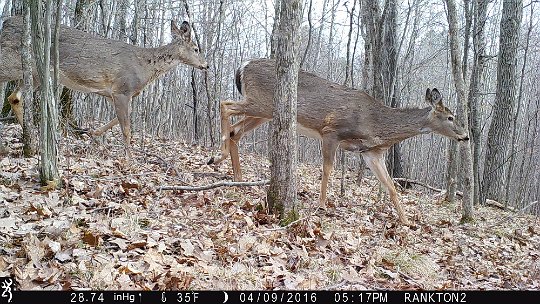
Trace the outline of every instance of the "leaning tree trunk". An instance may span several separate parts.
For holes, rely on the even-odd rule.
[[[510,141],[511,128],[516,96],[516,85],[517,81],[516,72],[517,60],[516,60],[522,15],[522,0],[505,0],[503,3],[503,9],[500,27],[500,36],[497,72],[497,86],[492,120],[488,132],[486,157],[483,175],[481,201],[483,202],[488,198],[500,201],[504,198],[504,187],[500,186],[507,183],[505,171],[509,169],[506,163]]]
[[[53,92],[50,68],[51,60],[50,56],[51,42],[51,1],[46,1],[44,14],[41,0],[30,0],[30,4],[32,31],[32,41],[34,52],[38,78],[40,82],[39,96],[40,102],[41,121],[40,126],[40,135],[41,139],[40,144],[41,161],[40,168],[40,178],[42,184],[56,186],[60,182],[57,164],[58,153],[57,146],[57,129],[58,117],[56,100],[56,96]]]
[[[274,105],[273,118],[271,126],[271,141],[270,158],[271,164],[270,169],[271,173],[270,184],[267,195],[269,207],[272,212],[279,215],[284,225],[298,218],[295,206],[296,202],[296,179],[297,145],[296,124],[297,108],[297,91],[299,64],[299,33],[302,14],[302,0],[282,0],[281,5],[281,16],[279,22],[279,32],[276,50],[276,86],[274,92]]]
[[[447,15],[449,26],[450,49],[451,53],[452,71],[455,85],[458,97],[458,115],[461,119],[464,125],[464,129],[468,131],[468,114],[465,84],[460,57],[461,52],[458,41],[458,36],[457,15],[454,0],[446,0],[447,10]],[[473,187],[472,154],[469,140],[460,143],[459,147],[461,160],[461,169],[463,184],[462,213],[462,222],[473,220],[473,205],[474,191]]]

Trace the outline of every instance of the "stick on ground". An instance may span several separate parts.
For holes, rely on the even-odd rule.
[[[164,190],[173,190],[194,191],[198,191],[207,190],[220,187],[235,187],[256,186],[265,185],[269,184],[269,180],[260,180],[262,181],[246,182],[239,182],[223,181],[207,185],[199,186],[163,186],[158,188],[159,191]]]

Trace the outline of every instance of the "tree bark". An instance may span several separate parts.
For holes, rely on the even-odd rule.
[[[306,48],[302,57],[302,59],[300,65],[301,68],[305,68],[305,62],[311,46],[312,38],[313,25],[312,24],[312,10],[313,0],[309,0],[308,15],[308,23],[309,27],[308,32],[308,39]]]
[[[461,52],[458,41],[458,37],[457,14],[454,0],[446,0],[447,12],[447,17],[449,25],[449,31],[450,45],[452,68],[452,72],[458,97],[458,116],[462,121],[465,129],[468,130],[468,116],[465,81],[463,77],[462,64],[460,57]],[[462,212],[462,222],[473,220],[473,200],[474,196],[471,146],[469,141],[460,142],[459,148],[461,160],[461,164],[463,185]]]
[[[513,120],[512,132],[509,156],[509,168],[507,171],[505,190],[505,208],[510,198],[510,192],[511,180],[513,169],[515,165],[516,153],[516,148],[518,133],[519,131],[518,126],[518,122],[519,114],[521,110],[521,102],[523,95],[523,88],[526,69],[528,61],[529,50],[531,34],[533,27],[533,18],[529,16],[529,23],[527,31],[523,57],[523,61],[521,69],[521,74],[519,84],[518,94],[517,101],[517,108],[514,115]],[[530,6],[530,16],[533,16],[534,11],[533,9],[534,5],[532,3]]]
[[[517,62],[516,60],[522,15],[522,0],[504,0],[503,5],[502,16],[500,26],[500,36],[497,72],[497,85],[495,101],[492,119],[488,133],[486,157],[483,175],[481,201],[483,202],[488,198],[501,202],[504,198],[504,187],[500,186],[507,183],[505,171],[508,170],[507,159],[510,141],[511,128],[516,96],[516,70]]]
[[[21,56],[23,75],[23,83],[21,87],[22,99],[28,102],[23,102],[23,132],[22,136],[23,146],[23,153],[24,157],[33,157],[37,152],[37,141],[38,143],[36,126],[34,123],[34,101],[33,94],[32,51],[31,47],[32,43],[31,28],[30,5],[27,1],[23,1],[24,19],[24,24],[21,48]]]
[[[41,161],[40,168],[40,180],[43,185],[51,185],[55,187],[59,185],[60,179],[57,165],[58,155],[57,139],[58,117],[56,99],[56,94],[53,93],[52,82],[50,70],[51,60],[50,56],[51,42],[51,17],[52,13],[51,6],[51,1],[46,1],[44,14],[41,0],[30,0],[30,4],[32,31],[32,41],[37,71],[38,78],[40,82],[39,94],[41,118],[40,129],[40,156]]]
[[[457,142],[451,140],[448,152],[448,166],[446,180],[447,188],[445,200],[450,203],[455,202],[457,188],[459,183],[458,174],[458,169],[460,165],[459,148]],[[465,29],[463,54],[462,63],[462,75],[464,80],[467,79],[468,65],[468,58],[470,34],[472,21],[472,4],[471,0],[464,0]],[[474,166],[473,171],[474,173]]]
[[[474,13],[473,40],[473,48],[474,58],[469,91],[468,102],[470,111],[469,128],[473,151],[473,164],[474,186],[474,202],[480,202],[481,183],[480,182],[480,163],[481,131],[479,107],[480,107],[480,93],[484,86],[484,70],[486,63],[485,48],[486,50],[485,25],[487,14],[487,0],[475,0],[473,8]]]
[[[284,225],[298,218],[296,207],[296,189],[297,145],[296,122],[297,110],[296,106],[299,63],[298,53],[299,47],[299,32],[302,15],[302,0],[282,0],[276,52],[276,85],[274,93],[274,103],[273,118],[271,126],[271,141],[270,158],[271,164],[270,169],[271,173],[270,184],[267,195],[269,209],[275,214],[279,215]]]

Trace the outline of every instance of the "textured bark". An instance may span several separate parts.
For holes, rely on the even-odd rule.
[[[384,22],[384,38],[382,47],[383,55],[383,61],[382,65],[383,71],[383,88],[385,103],[391,107],[398,108],[401,106],[401,102],[397,93],[399,90],[397,85],[398,81],[398,77],[397,70],[398,66],[397,23],[397,0],[386,0],[386,16]],[[397,143],[389,149],[387,167],[392,177],[403,177],[403,169],[400,143]]]
[[[30,9],[28,1],[24,1],[24,21],[21,48],[21,58],[23,74],[23,85],[21,86],[22,100],[29,101],[23,103],[24,110],[23,113],[23,132],[22,136],[23,146],[23,155],[26,157],[33,157],[37,151],[37,131],[34,122],[34,112],[33,85],[32,67],[31,30]]]
[[[366,42],[365,48],[366,64],[364,73],[366,74],[366,87],[373,97],[380,100],[384,100],[382,73],[382,46],[383,20],[378,3],[378,1],[366,0],[362,0],[362,19],[364,38]]]
[[[458,159],[459,149],[457,142],[451,141],[448,150],[448,164],[446,178],[446,188],[445,201],[451,203],[455,201],[458,181],[457,179],[458,175],[458,167],[459,157]]]
[[[307,13],[309,29],[308,30],[308,41],[301,60],[300,67],[305,69],[305,65],[306,59],[310,49],[312,41],[312,33],[313,29],[312,18],[312,12],[313,0],[309,1],[308,13]]]
[[[448,151],[448,166],[446,180],[447,185],[446,190],[446,195],[445,200],[448,202],[454,202],[459,181],[458,176],[458,169],[460,165],[459,148],[457,143],[452,141]],[[464,43],[462,63],[462,74],[464,81],[467,77],[468,67],[468,60],[469,44],[472,20],[472,0],[464,0],[465,26]]]
[[[484,85],[485,54],[486,45],[485,28],[484,28],[487,16],[487,0],[475,0],[474,8],[473,47],[474,58],[470,84],[468,100],[470,112],[469,126],[470,128],[470,134],[473,150],[473,164],[474,186],[474,202],[480,202],[481,183],[480,182],[480,168],[481,126],[479,110],[480,102],[480,93],[483,89]]]
[[[58,156],[57,143],[58,115],[57,110],[56,97],[53,91],[50,69],[51,59],[50,53],[51,43],[51,1],[45,2],[45,12],[43,9],[41,0],[30,0],[32,33],[32,42],[35,58],[38,78],[40,82],[39,94],[41,119],[40,126],[40,156],[41,161],[40,166],[40,179],[42,184],[46,185],[52,183],[57,186],[60,180],[57,164]]]
[[[281,13],[276,52],[276,84],[273,103],[274,107],[271,128],[270,170],[271,174],[270,185],[267,196],[270,210],[275,214],[279,214],[283,224],[293,220],[297,217],[295,209],[296,197],[296,178],[297,146],[296,123],[297,107],[297,91],[299,64],[298,52],[299,46],[299,32],[302,13],[302,2],[298,0],[283,0],[281,4]]]
[[[520,74],[521,73],[518,92],[517,103],[517,108],[513,117],[512,136],[510,147],[509,158],[509,168],[507,171],[505,190],[505,207],[510,199],[510,191],[512,172],[513,174],[516,158],[516,148],[518,133],[518,122],[519,114],[521,110],[521,103],[523,96],[523,89],[524,81],[528,59],[530,42],[531,34],[533,27],[533,18],[529,16],[529,23],[526,37],[523,57],[523,61]],[[530,16],[533,16],[533,6],[531,3],[530,8]]]
[[[276,48],[277,50],[278,39],[278,35],[280,20],[281,10],[280,12],[282,0],[276,0],[275,5],[274,16],[274,23],[272,28],[271,37],[271,41],[270,58],[275,58]]]
[[[507,161],[510,139],[509,135],[511,131],[514,108],[516,101],[516,81],[517,83],[516,70],[517,62],[516,60],[522,15],[522,0],[504,0],[503,5],[502,16],[500,26],[500,36],[497,72],[497,85],[495,101],[492,120],[488,132],[486,157],[483,175],[481,201],[484,202],[487,198],[500,201],[504,198],[504,187],[500,186],[507,183],[506,176],[506,171],[508,167]]]
[[[364,81],[362,86],[366,90],[374,97],[393,107],[400,107],[400,102],[396,95],[397,75],[397,61],[398,57],[397,42],[397,0],[385,0],[382,12],[377,1],[363,0],[361,3],[361,11],[363,28],[362,30],[365,42],[365,60],[363,73]],[[389,149],[387,164],[388,170],[392,176],[397,177],[403,176],[403,168],[401,158],[401,149],[399,143]]]
[[[464,129],[468,131],[468,114],[465,84],[460,57],[461,52],[458,41],[458,36],[457,15],[454,0],[446,0],[447,10],[447,15],[449,26],[450,50],[451,54],[452,72],[455,86],[458,97],[458,107],[457,116],[460,117],[464,125]],[[472,155],[470,141],[464,141],[459,144],[459,148],[461,161],[461,171],[463,183],[462,214],[462,221],[469,221],[473,219],[473,200],[474,198],[472,160]]]

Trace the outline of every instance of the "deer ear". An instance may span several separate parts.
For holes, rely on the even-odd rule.
[[[190,42],[191,40],[191,28],[190,24],[186,21],[184,21],[181,25],[179,30],[180,34],[180,35],[185,41]]]
[[[431,98],[432,94],[430,89],[428,88],[426,91],[425,100],[429,105],[433,107],[433,104]]]
[[[180,27],[179,29],[176,24],[176,23],[173,19],[171,22],[171,33],[173,37],[173,39],[177,39],[181,38],[186,41],[189,42],[191,41],[191,28],[188,22],[184,21]]]
[[[444,106],[442,102],[442,96],[439,91],[435,88],[431,91],[431,96],[432,104],[438,109],[444,109]]]

